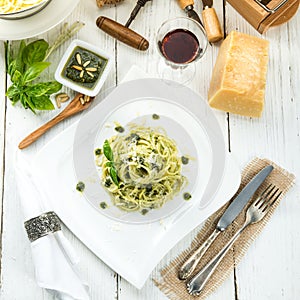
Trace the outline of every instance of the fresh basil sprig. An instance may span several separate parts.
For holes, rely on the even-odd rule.
[[[28,108],[35,113],[36,110],[52,110],[54,107],[50,99],[51,94],[58,92],[61,89],[62,85],[55,81],[37,83],[36,81],[44,70],[49,67],[50,63],[46,61],[53,51],[79,31],[84,25],[84,23],[77,21],[70,25],[67,23],[64,24],[61,32],[51,46],[44,40],[40,39],[28,44],[21,40],[17,54],[13,55],[9,43],[5,43],[6,57],[6,70],[11,79],[12,84],[8,89],[6,95],[11,101],[14,106],[19,100],[25,108]]]
[[[12,84],[8,89],[6,95],[11,101],[13,105],[20,101],[24,108],[29,108],[34,114],[36,110],[50,110],[54,109],[54,106],[50,99],[50,95],[57,92],[61,89],[62,85],[56,81],[52,81],[40,83],[33,83],[34,80],[38,78],[45,69],[49,67],[50,63],[44,61],[49,47],[48,43],[44,40],[37,40],[26,45],[24,41],[21,41],[18,52],[15,58],[12,58],[9,53],[9,61],[7,69],[7,72],[10,76]]]
[[[106,164],[106,166],[110,168],[109,173],[110,171],[110,176],[113,182],[118,186],[119,186],[119,179],[115,165],[114,159],[113,152],[110,145],[108,140],[105,140],[103,147],[103,152],[108,161]]]

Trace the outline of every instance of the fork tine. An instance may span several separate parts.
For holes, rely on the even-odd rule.
[[[265,195],[263,200],[260,206],[259,205],[259,209],[265,210],[264,209],[269,203],[272,198],[276,192],[276,189],[275,191],[273,190],[277,187],[273,185],[269,185],[269,187],[272,187],[267,191],[269,192]]]
[[[258,206],[260,207],[264,202],[266,197],[270,192],[270,188],[272,191],[271,187],[272,189],[272,184],[270,184],[259,196],[254,202],[253,204],[254,206]]]
[[[277,187],[275,186],[274,185],[266,197],[266,201],[261,205],[260,209],[264,212],[268,209],[274,204],[281,194],[283,192],[277,193],[279,192],[279,188],[275,188]]]
[[[278,187],[272,195],[265,208],[263,208],[263,212],[264,211],[270,208],[277,200],[281,195],[282,193],[282,191],[279,192],[279,188]]]

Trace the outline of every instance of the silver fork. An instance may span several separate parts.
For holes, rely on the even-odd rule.
[[[272,206],[277,200],[280,196],[282,192],[275,186],[271,184],[264,190],[261,194],[251,205],[248,209],[246,213],[246,219],[243,225],[230,240],[216,256],[202,269],[190,280],[186,283],[188,293],[194,296],[198,296],[201,292],[206,283],[213,273],[219,264],[233,244],[243,231],[250,225],[258,222],[262,220]]]

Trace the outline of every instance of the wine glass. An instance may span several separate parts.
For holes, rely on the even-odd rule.
[[[195,72],[195,62],[197,61],[205,54],[208,42],[204,28],[199,23],[192,19],[184,17],[179,17],[165,21],[159,28],[156,42],[158,47],[158,51],[161,57],[157,65],[157,71],[161,79],[170,80],[183,84],[190,82],[194,78]]]

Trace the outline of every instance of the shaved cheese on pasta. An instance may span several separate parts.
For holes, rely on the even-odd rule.
[[[0,13],[4,14],[7,13],[11,13],[23,10],[34,6],[44,1],[45,0],[0,0]]]

